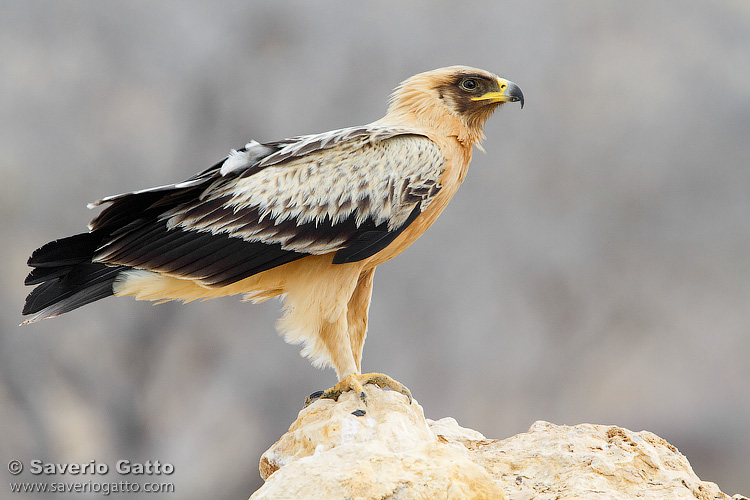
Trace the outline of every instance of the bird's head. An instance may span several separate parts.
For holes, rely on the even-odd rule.
[[[483,125],[497,107],[506,102],[520,102],[522,108],[524,103],[524,96],[517,85],[490,72],[465,66],[452,66],[418,74],[402,82],[392,94],[387,116],[404,116],[431,127],[465,128],[457,136],[465,139],[472,143],[479,143],[483,138]]]

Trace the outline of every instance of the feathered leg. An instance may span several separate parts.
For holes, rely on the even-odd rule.
[[[369,310],[373,286],[374,268],[363,272],[359,277],[357,285],[348,303],[347,314],[347,319],[351,349],[356,365],[358,374],[361,372],[361,361],[363,348],[367,332]]]
[[[348,303],[344,324],[347,328],[351,357],[354,361],[357,370],[347,375],[341,373],[347,370],[336,365],[336,369],[340,382],[333,387],[321,393],[315,393],[306,399],[305,407],[319,397],[337,400],[343,392],[352,391],[358,393],[362,401],[366,403],[366,393],[363,385],[374,384],[381,388],[389,388],[407,396],[410,403],[412,399],[411,394],[407,387],[382,373],[371,373],[361,374],[361,364],[362,352],[367,331],[368,315],[373,283],[374,268],[365,271],[360,275],[355,288]],[[328,331],[324,338],[333,339],[339,337]],[[339,342],[327,347],[331,350],[341,346]],[[349,356],[338,355],[338,359],[350,359]],[[337,322],[336,326],[341,327],[341,322]]]

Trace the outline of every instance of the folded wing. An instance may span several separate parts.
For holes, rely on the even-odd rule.
[[[308,255],[334,253],[334,263],[358,261],[369,257],[386,247],[427,207],[440,188],[444,159],[438,147],[426,137],[407,129],[376,127],[359,127],[295,138],[263,145],[253,142],[241,150],[232,152],[225,161],[182,183],[106,198],[102,202],[111,204],[91,224],[92,232],[103,236],[91,260],[111,266],[125,266],[156,271],[179,277],[194,279],[207,286],[224,286],[260,272]]]

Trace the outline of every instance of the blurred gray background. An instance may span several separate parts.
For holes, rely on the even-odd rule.
[[[560,424],[599,423],[653,431],[679,448],[702,479],[716,482],[727,494],[750,492],[750,1],[705,1],[333,1],[297,2],[273,1],[0,1],[0,214],[4,234],[0,246],[0,475],[8,491],[7,461],[102,462],[158,460],[174,464],[173,481],[177,498],[246,498],[262,484],[256,469],[260,455],[291,425],[307,394],[334,383],[334,372],[317,370],[274,333],[278,301],[256,306],[231,298],[202,303],[153,305],[111,298],[50,321],[20,328],[27,255],[46,241],[84,231],[93,215],[84,205],[105,195],[181,180],[207,167],[252,138],[265,141],[369,122],[383,115],[391,88],[413,73],[453,64],[474,65],[515,81],[526,94],[525,110],[508,104],[487,125],[486,155],[477,151],[466,182],[440,220],[404,254],[378,269],[363,369],[383,371],[409,386],[429,418],[450,417],[495,439],[525,431],[538,418]],[[112,498],[155,498],[151,495],[125,495]],[[18,479],[40,480],[25,471]]]

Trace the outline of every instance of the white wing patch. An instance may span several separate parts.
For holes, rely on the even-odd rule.
[[[220,175],[223,176],[243,170],[255,165],[262,159],[275,151],[275,149],[261,144],[252,139],[241,151],[231,150],[227,158],[223,163],[220,170]]]

